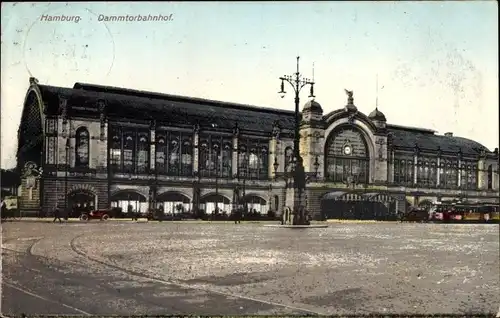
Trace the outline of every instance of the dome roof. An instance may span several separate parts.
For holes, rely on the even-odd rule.
[[[371,112],[368,117],[373,120],[383,121],[385,122],[387,121],[385,115],[380,111],[379,111],[377,107],[376,109]]]
[[[312,111],[323,112],[321,105],[313,99],[309,101],[304,105],[303,110],[304,111],[309,110],[307,111]]]

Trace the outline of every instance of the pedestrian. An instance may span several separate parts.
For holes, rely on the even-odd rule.
[[[1,204],[1,215],[2,219],[6,218],[7,217],[6,213],[7,215],[7,210],[6,205],[4,201],[2,201]]]
[[[59,223],[63,223],[62,222],[60,215],[60,212],[58,206],[56,206],[54,212],[54,218],[53,223],[55,223],[57,219],[58,221],[59,219]]]

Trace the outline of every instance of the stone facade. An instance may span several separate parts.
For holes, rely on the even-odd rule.
[[[200,161],[202,151],[199,144],[201,131],[197,124],[188,127],[171,123],[169,127],[151,120],[131,118],[127,121],[108,115],[108,104],[113,101],[105,94],[101,94],[99,100],[79,105],[60,96],[56,111],[52,110],[38,92],[39,104],[44,106],[43,120],[44,130],[40,132],[44,140],[42,159],[43,175],[32,188],[26,188],[26,178],[23,179],[20,204],[23,209],[36,209],[37,205],[49,211],[56,205],[64,206],[69,195],[80,191],[93,195],[95,207],[107,208],[115,195],[126,192],[137,194],[147,202],[151,202],[151,198],[170,193],[178,193],[192,201],[194,197],[194,183],[199,182],[201,198],[216,194],[226,198],[233,206],[235,187],[244,185],[246,195],[261,198],[279,212],[292,200],[293,192],[286,189],[286,181],[274,178],[275,166],[278,173],[284,174],[286,167],[285,149],[293,146],[293,127],[281,127],[277,125],[265,128],[269,133],[254,132],[233,126],[226,132],[214,125],[210,128],[202,127],[203,133],[226,134],[231,140],[231,174],[219,177],[197,175],[206,161]],[[300,149],[306,173],[318,172],[307,186],[305,197],[307,209],[319,216],[323,196],[330,192],[383,193],[393,197],[399,210],[404,210],[407,205],[416,205],[425,200],[434,201],[447,198],[466,198],[483,202],[498,202],[499,187],[498,170],[498,150],[491,152],[486,150],[476,154],[470,152],[471,146],[463,145],[464,157],[474,158],[477,167],[474,171],[475,177],[458,172],[457,183],[461,184],[460,177],[469,179],[466,189],[449,185],[440,186],[439,177],[447,175],[439,164],[442,151],[424,144],[413,147],[401,143],[401,135],[422,134],[431,141],[439,136],[425,130],[386,124],[385,117],[379,111],[374,115],[367,116],[358,111],[351,98],[346,106],[328,114],[324,114],[320,105],[315,101],[307,102],[302,112]],[[181,154],[181,158],[189,158],[191,175],[171,175],[158,172],[159,134],[178,130],[190,140],[188,155]],[[134,141],[134,165],[141,161],[148,163],[143,172],[137,167],[128,172],[111,170],[112,136],[110,132],[112,127],[133,130],[137,139],[142,131],[147,137],[147,155],[140,158],[139,138]],[[242,141],[258,133],[264,149],[257,162],[265,170],[266,178],[246,179],[238,169]],[[404,184],[396,182],[395,178],[401,178],[401,173],[395,167],[398,156],[408,156],[412,162],[418,163],[422,154],[438,157],[438,167],[426,173],[426,187],[419,183],[421,172],[419,165],[405,167],[405,176],[413,180]],[[329,141],[338,134],[339,129],[349,129],[349,133],[357,132],[362,143],[347,139],[343,149],[329,149]],[[82,128],[88,132],[88,162],[83,168],[77,164],[77,156],[82,156],[77,134]],[[121,160],[120,167],[124,168],[125,142],[120,140],[122,147],[115,155]],[[366,152],[366,157],[350,160],[350,147],[361,154]],[[350,182],[346,171],[360,178],[366,173],[366,181]],[[331,161],[328,156],[337,150],[337,161]],[[33,83],[28,93],[38,90],[38,83]],[[238,107],[221,103],[221,108],[236,109]],[[439,137],[443,144],[439,147],[446,149],[446,139]],[[449,158],[456,156],[447,149]],[[23,149],[22,155],[27,156],[27,151]],[[334,162],[329,168],[326,162]],[[290,117],[290,113],[279,115]],[[133,100],[138,104],[138,96]],[[130,96],[128,91],[123,98]]]

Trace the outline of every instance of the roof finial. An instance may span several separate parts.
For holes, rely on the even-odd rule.
[[[313,61],[312,68],[312,82],[314,82],[314,63]]]
[[[378,72],[376,75],[376,110],[378,110],[378,95],[379,91],[378,84]]]

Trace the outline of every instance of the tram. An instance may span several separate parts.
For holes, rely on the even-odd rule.
[[[450,201],[442,201],[440,202],[436,202],[432,204],[429,210],[429,220],[436,222],[470,223],[499,223],[500,219],[499,214],[499,204],[472,202]]]

